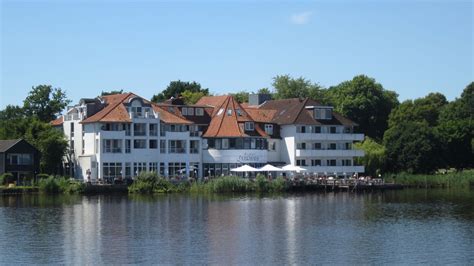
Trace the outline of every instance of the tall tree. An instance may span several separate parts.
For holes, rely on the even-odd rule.
[[[321,102],[325,102],[324,92],[321,86],[316,83],[312,83],[311,81],[301,77],[295,79],[288,75],[279,75],[275,77],[274,76],[272,85],[275,91],[274,98],[277,99],[300,98],[304,98],[308,97]]]
[[[441,110],[439,114],[438,124],[436,128],[440,140],[443,145],[443,151],[441,155],[444,161],[444,166],[460,168],[473,167],[474,165],[474,91],[474,82],[471,82],[464,90],[460,98],[457,99],[444,106]]]
[[[329,88],[326,94],[330,102],[334,105],[336,110],[359,124],[359,130],[369,137],[379,140],[383,139],[383,135],[388,126],[387,121],[392,109],[398,105],[397,94],[392,91],[385,90],[381,84],[376,82],[375,79],[360,74],[349,81],[345,81],[336,86]]]
[[[402,171],[406,171],[412,173],[429,173],[434,171],[439,165],[439,158],[440,146],[437,140],[433,129],[429,127],[428,123],[425,121],[421,122],[413,121],[404,121],[389,128],[385,133],[383,141],[386,149],[387,159],[387,165],[389,170],[397,172]]]
[[[258,94],[271,94],[271,92],[268,88],[264,87],[266,88],[262,88],[257,91]]]
[[[26,114],[30,116],[35,116],[40,120],[44,122],[48,122],[55,119],[56,117],[71,101],[67,99],[65,92],[59,88],[55,88],[53,89],[51,85],[38,85],[40,86],[33,87],[26,99],[24,100],[24,104],[23,108]]]
[[[156,102],[162,102],[171,98],[172,97],[176,97],[180,96],[183,92],[188,91],[195,93],[197,93],[201,92],[205,95],[209,95],[209,89],[205,88],[202,88],[200,84],[194,81],[192,82],[186,82],[179,80],[177,81],[171,81],[167,88],[160,93],[157,94],[152,97],[151,101]]]

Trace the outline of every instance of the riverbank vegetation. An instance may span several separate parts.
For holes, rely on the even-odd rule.
[[[48,194],[76,194],[83,193],[85,188],[85,184],[77,180],[73,180],[69,178],[59,176],[39,175],[38,180],[32,180],[29,183],[17,186],[12,178],[11,174],[7,173],[0,176],[0,188],[6,193],[12,192],[13,193],[27,193],[38,192]],[[11,183],[14,186],[10,186]]]
[[[474,170],[466,170],[464,171],[455,171],[443,173],[431,174],[417,174],[403,173],[388,175],[385,182],[391,182],[404,185],[404,186],[420,188],[465,188],[474,187]]]
[[[136,194],[172,193],[177,192],[204,193],[247,193],[251,192],[264,193],[270,193],[286,191],[288,187],[286,181],[281,177],[274,180],[269,180],[262,175],[258,175],[254,180],[247,179],[236,176],[226,176],[217,178],[204,182],[197,181],[193,182],[181,182],[177,183],[171,182],[161,177],[157,174],[153,172],[141,172],[133,183],[128,188],[129,193]]]

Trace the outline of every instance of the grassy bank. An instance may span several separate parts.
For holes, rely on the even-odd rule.
[[[65,177],[55,176],[40,175],[39,181],[35,182],[31,181],[29,186],[16,186],[10,187],[7,185],[13,183],[9,178],[9,176],[5,175],[0,178],[0,192],[3,194],[16,194],[31,193],[38,192],[48,194],[73,194],[80,193],[84,192],[85,184],[74,180],[71,180]]]
[[[474,169],[457,172],[452,172],[444,174],[408,174],[408,173],[390,174],[386,179],[385,177],[386,182],[392,182],[403,185],[411,187],[426,188],[466,188],[474,185]]]
[[[158,176],[157,174],[148,172],[142,172],[128,189],[129,193],[136,194],[150,194],[157,193],[180,192],[203,193],[236,193],[259,192],[281,192],[286,190],[287,188],[286,182],[281,178],[270,181],[263,176],[258,176],[254,181],[234,176],[227,176],[214,179],[206,182],[180,183],[176,184]]]

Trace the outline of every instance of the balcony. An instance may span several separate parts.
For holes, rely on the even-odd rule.
[[[364,156],[364,151],[362,150],[319,150],[297,149],[295,153],[296,157],[360,157]]]
[[[346,141],[363,141],[364,139],[364,134],[341,133],[333,133],[335,134],[327,133],[296,133],[295,138],[298,140],[322,140],[339,141],[337,140]]]

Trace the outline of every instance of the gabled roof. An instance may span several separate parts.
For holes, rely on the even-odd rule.
[[[234,98],[233,96],[213,96],[219,98],[213,99],[209,96],[202,102],[198,102],[201,106],[203,102],[216,104],[217,102],[222,104],[215,106],[211,121],[207,130],[203,136],[206,137],[238,137],[259,136],[266,137],[268,136],[257,124],[254,131],[245,131],[245,122],[252,121],[253,120]]]
[[[158,113],[159,113],[160,120],[166,123],[171,124],[193,124],[193,122],[186,119],[181,113],[178,107],[177,106],[167,105],[162,105],[154,103],[152,105],[154,111]],[[172,107],[172,112],[168,109]]]
[[[23,139],[15,139],[11,140],[0,140],[0,152],[5,152],[15,145],[16,144],[22,140]]]
[[[262,110],[274,110],[273,117],[269,122],[276,123],[282,125],[294,124],[315,125],[336,125],[357,126],[357,123],[354,122],[338,113],[333,111],[333,116],[331,120],[316,119],[313,117],[313,113],[311,109],[306,109],[307,106],[320,106],[322,105],[318,102],[308,98],[303,99],[297,98],[291,98],[293,99],[272,100],[264,102],[261,106],[256,106],[248,107],[247,110],[255,109]],[[263,120],[268,119],[260,115],[256,111],[250,111],[250,113],[257,113],[255,116]],[[270,116],[270,113],[266,114]]]
[[[50,122],[50,125],[53,126],[60,126],[62,125],[64,121],[64,117],[62,116],[61,116],[56,119]]]
[[[118,94],[103,96],[102,97],[106,104],[106,105],[103,109],[91,116],[83,120],[81,123],[107,122],[131,122],[129,115],[123,103],[125,103],[130,99],[137,96],[132,93],[127,93],[123,94]]]
[[[221,95],[223,96],[204,96],[200,98],[196,105],[207,106],[214,107],[214,111],[212,115],[212,116],[216,114],[218,110],[217,106],[218,107],[222,106],[224,102],[229,96],[225,95]]]

